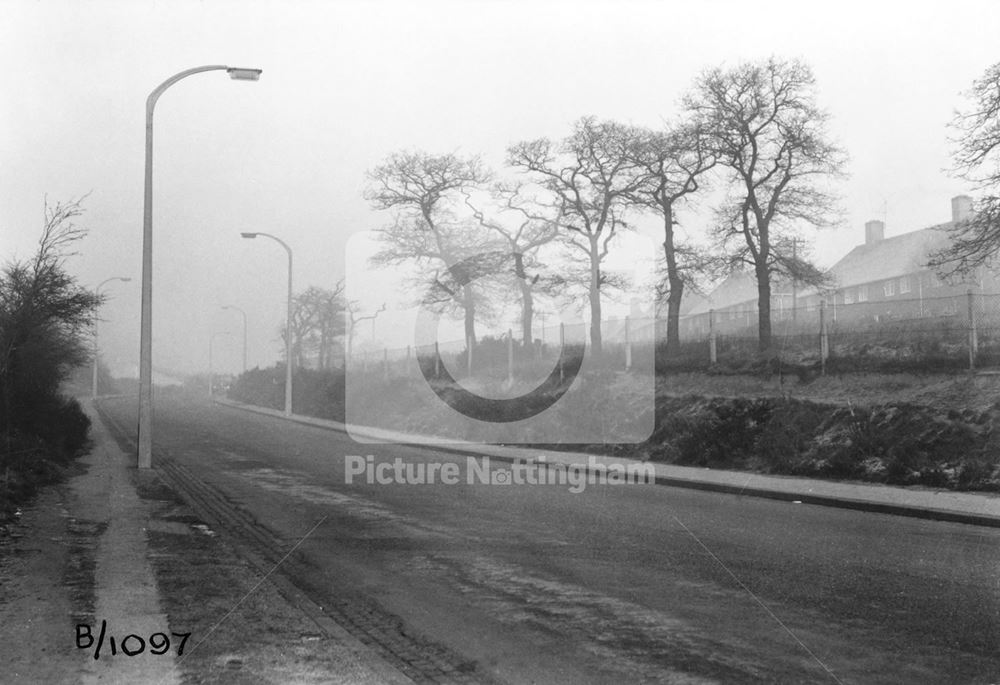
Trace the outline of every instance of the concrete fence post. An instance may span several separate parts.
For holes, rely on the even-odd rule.
[[[560,382],[564,381],[563,351],[565,350],[565,328],[564,323],[560,322],[559,328],[560,348],[559,366]]]
[[[514,372],[514,353],[512,329],[508,328],[507,351],[507,371],[508,371],[507,375],[508,383],[513,384]]]
[[[467,346],[467,374],[470,378],[473,374],[473,340],[471,336],[467,336],[466,340]]]
[[[714,317],[714,309],[709,309],[709,349],[710,363],[713,364],[717,363],[717,346]]]
[[[625,369],[630,371],[632,364],[632,349],[630,337],[630,317],[626,315],[624,322],[625,348]]]
[[[440,375],[440,362],[441,362],[439,346],[439,343],[436,339],[434,344],[435,358],[435,364],[434,375],[437,379]]]
[[[819,305],[820,327],[820,345],[821,367],[821,375],[825,375],[826,367],[826,362],[829,355],[829,347],[828,334],[826,320],[826,305],[825,300],[821,300]]]
[[[383,376],[384,380],[388,381],[389,377],[388,351],[385,347],[384,347],[383,354]]]
[[[969,353],[969,366],[970,370],[974,370],[978,351],[978,342],[977,327],[974,309],[974,297],[972,289],[967,290],[968,314]]]

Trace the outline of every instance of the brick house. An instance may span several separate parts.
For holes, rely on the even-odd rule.
[[[949,239],[948,230],[971,214],[971,198],[963,195],[952,199],[952,221],[886,238],[884,222],[876,220],[865,223],[865,241],[854,248],[829,269],[832,285],[821,290],[810,286],[796,289],[786,279],[772,282],[772,322],[790,320],[807,326],[817,321],[820,302],[824,302],[829,322],[841,323],[956,315],[961,308],[961,298],[970,288],[977,292],[1000,293],[1000,280],[997,273],[983,269],[963,281],[945,282],[926,266],[931,253],[946,246]],[[724,280],[707,298],[692,309],[682,325],[682,333],[696,337],[708,332],[710,311],[714,330],[722,334],[756,328],[757,304],[756,281],[751,273],[736,273]]]

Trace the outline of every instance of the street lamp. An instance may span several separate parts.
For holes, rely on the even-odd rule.
[[[222,332],[217,332],[210,335],[209,352],[209,377],[208,390],[209,398],[212,398],[214,392],[213,379],[214,381],[213,364],[213,343],[215,338],[219,336],[228,336],[232,334],[226,330]]]
[[[285,416],[292,416],[292,323],[293,301],[292,261],[292,252],[290,248],[285,242],[273,235],[262,232],[241,232],[241,236],[246,239],[253,239],[259,236],[267,237],[279,243],[287,251],[288,263],[288,279],[285,341],[286,345],[286,372],[285,395],[285,407],[284,412]]]
[[[98,320],[95,316],[93,333],[92,388],[92,399],[98,398]],[[106,284],[113,281],[130,282],[132,278],[126,277],[111,277],[101,282],[95,289],[95,294],[99,296],[102,287]]]
[[[152,264],[152,199],[153,114],[156,102],[165,90],[175,83],[191,75],[207,71],[224,70],[235,80],[257,81],[261,73],[261,69],[232,68],[221,64],[198,67],[179,72],[162,83],[149,94],[146,103],[145,174],[144,197],[140,346],[140,391],[138,435],[138,468],[150,468],[152,458]]]
[[[243,342],[242,369],[243,373],[245,373],[247,369],[247,313],[242,309],[232,305],[225,305],[221,307],[224,310],[233,310],[237,311],[242,315],[243,323]]]

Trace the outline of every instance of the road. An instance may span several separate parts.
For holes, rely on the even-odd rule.
[[[279,570],[321,606],[336,607],[352,622],[360,612],[399,637],[383,640],[383,650],[413,664],[413,644],[473,682],[604,683],[613,682],[1000,683],[1000,530],[649,485],[589,486],[578,494],[561,485],[507,486],[465,483],[427,485],[344,483],[346,455],[372,455],[375,461],[466,463],[463,456],[415,447],[357,444],[343,434],[165,393],[156,403],[154,457],[207,485],[228,506],[296,554]],[[136,426],[134,400],[104,400],[103,410],[119,426]]]

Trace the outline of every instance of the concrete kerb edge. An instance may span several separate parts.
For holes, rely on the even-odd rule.
[[[654,483],[658,485],[785,501],[858,511],[996,528],[1000,528],[1000,518],[996,517],[944,509],[938,509],[815,494],[787,492],[748,485],[744,486],[659,475],[654,475]],[[286,416],[283,412],[220,398],[213,398],[214,402],[221,405],[287,420],[304,425],[349,434],[344,423],[299,415]],[[445,443],[431,445],[419,442],[402,443],[418,447],[426,447],[454,454],[466,455],[469,451],[467,446],[458,446]],[[517,463],[522,458],[495,454],[489,457],[505,463]],[[585,470],[589,475],[597,472],[582,464],[576,468]],[[558,463],[545,463],[548,468],[559,468]]]
[[[277,574],[272,574],[266,578],[289,602],[297,606],[311,619],[341,643],[356,657],[363,660],[363,667],[374,673],[381,683],[396,685],[405,685],[414,681],[388,662],[375,650],[363,642],[338,623],[291,581]],[[149,473],[155,472],[164,484],[182,496],[183,500],[188,501],[182,487],[161,468],[154,458],[152,468],[147,470],[130,469],[131,477],[141,480],[149,477]],[[109,397],[100,397],[97,401],[87,398],[98,419],[104,423],[112,438],[121,431],[121,427],[100,407],[100,400]],[[246,559],[259,570],[270,564],[256,560]],[[136,442],[126,434],[123,439],[135,450]],[[285,417],[279,411],[278,416]]]

